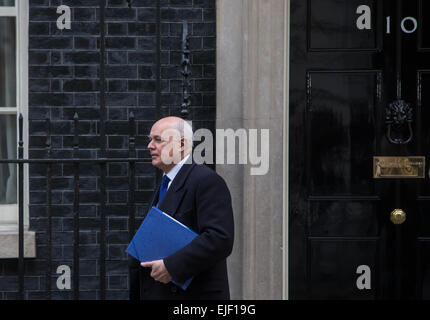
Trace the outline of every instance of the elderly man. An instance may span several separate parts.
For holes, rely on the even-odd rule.
[[[232,251],[234,232],[234,226],[230,192],[223,179],[215,172],[204,165],[195,164],[190,158],[192,149],[192,129],[183,119],[175,117],[167,117],[156,122],[151,129],[148,146],[152,159],[152,165],[162,170],[164,174],[160,185],[155,194],[152,204],[182,223],[199,234],[193,241],[182,249],[161,260],[142,263],[130,257],[130,299],[217,299],[224,300],[230,298],[227,272],[226,259]],[[183,283],[191,277],[195,277],[185,291],[171,282]]]

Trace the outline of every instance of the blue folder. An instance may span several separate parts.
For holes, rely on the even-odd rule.
[[[139,228],[126,250],[126,252],[141,262],[146,262],[163,259],[181,249],[199,235],[167,214],[155,207],[152,207]],[[184,284],[179,284],[172,280],[172,282],[180,287],[184,290],[189,286],[193,278],[189,278]]]

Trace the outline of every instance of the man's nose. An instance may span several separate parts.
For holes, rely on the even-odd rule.
[[[149,149],[153,149],[154,148],[152,139],[148,144],[147,147]]]

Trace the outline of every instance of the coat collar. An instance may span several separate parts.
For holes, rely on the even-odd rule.
[[[169,188],[161,202],[158,206],[158,208],[169,215],[174,216],[177,210],[186,191],[186,188],[184,188],[185,183],[190,173],[196,164],[193,162],[190,164],[185,163],[177,174],[175,178],[172,182]],[[160,186],[158,186],[157,191],[154,196],[151,206],[156,206],[160,189]]]

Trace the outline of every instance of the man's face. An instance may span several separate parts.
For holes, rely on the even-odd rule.
[[[150,141],[148,145],[152,160],[152,165],[156,167],[161,169],[166,172],[167,171],[180,161],[180,155],[182,150],[181,146],[180,137],[179,135],[179,142],[177,135],[179,134],[176,130],[172,128],[172,124],[167,121],[160,120],[154,124],[149,135]]]

